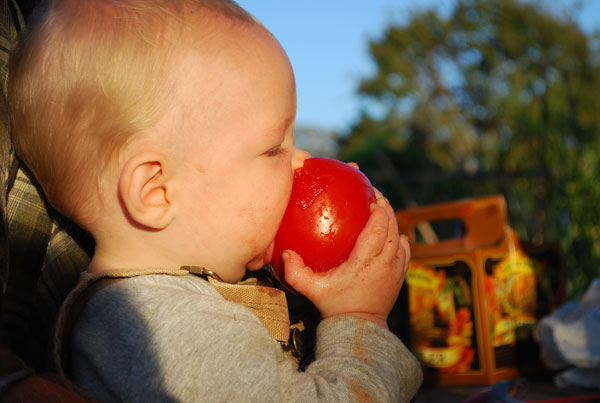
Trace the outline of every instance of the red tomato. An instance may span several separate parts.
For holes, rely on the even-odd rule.
[[[301,255],[306,265],[316,271],[325,271],[337,266],[346,260],[354,245],[359,234],[364,227],[370,215],[370,204],[377,200],[371,184],[365,175],[350,165],[334,159],[319,157],[314,157],[304,161],[303,167],[295,171],[291,196],[289,203],[274,242],[273,265],[277,276],[283,281],[284,277],[281,252],[289,248]]]

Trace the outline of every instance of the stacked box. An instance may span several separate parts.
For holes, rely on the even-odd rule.
[[[502,196],[491,196],[396,211],[400,231],[408,235],[411,242],[412,258],[406,280],[409,292],[410,328],[413,351],[423,364],[426,383],[444,385],[491,384],[519,375],[516,353],[518,329],[532,329],[538,318],[548,310],[551,291],[544,283],[544,266],[526,255],[517,236],[508,224],[506,202]],[[459,230],[440,239],[432,226],[435,222],[449,224]]]

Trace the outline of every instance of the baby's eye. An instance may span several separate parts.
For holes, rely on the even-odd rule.
[[[286,152],[286,150],[280,145],[278,146],[273,148],[269,150],[268,150],[266,154],[271,157],[274,157],[282,154]]]

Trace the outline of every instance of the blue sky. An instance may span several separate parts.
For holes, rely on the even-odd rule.
[[[360,79],[370,74],[374,68],[368,54],[368,40],[379,37],[389,23],[406,21],[411,11],[436,7],[443,13],[448,13],[455,4],[453,0],[264,0],[238,0],[239,4],[258,18],[278,39],[288,54],[295,71],[298,96],[297,126],[314,127],[329,130],[344,131],[358,118],[360,102],[354,91]],[[600,0],[538,0],[543,5],[547,5],[558,12],[562,6],[567,9],[580,6],[574,14],[585,31],[590,32],[600,25]]]

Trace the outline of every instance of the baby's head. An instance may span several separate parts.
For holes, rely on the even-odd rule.
[[[200,264],[219,270],[225,279],[233,282],[240,277],[239,266],[259,267],[264,260],[289,198],[293,168],[299,166],[307,155],[295,149],[292,133],[295,114],[295,86],[291,65],[278,43],[258,22],[232,2],[212,0],[56,0],[44,13],[16,54],[11,67],[10,107],[12,112],[17,152],[37,177],[52,205],[90,231],[97,243],[96,254],[108,265],[117,263],[120,267],[171,266],[182,264]]]
[[[115,161],[118,154],[131,139],[156,123],[167,111],[166,101],[173,86],[174,55],[189,30],[183,23],[191,23],[186,14],[196,4],[227,16],[237,23],[254,24],[252,17],[229,2],[205,0],[189,1],[166,0],[130,1],[92,0],[47,1],[39,10],[39,15],[30,28],[31,33],[13,58],[11,77],[12,81],[10,102],[16,135],[15,144],[21,157],[39,179],[50,202],[64,213],[75,218],[89,214],[89,202],[96,197],[96,184],[88,182],[89,174],[95,172],[99,180]],[[85,209],[78,208],[84,204],[88,205]]]

